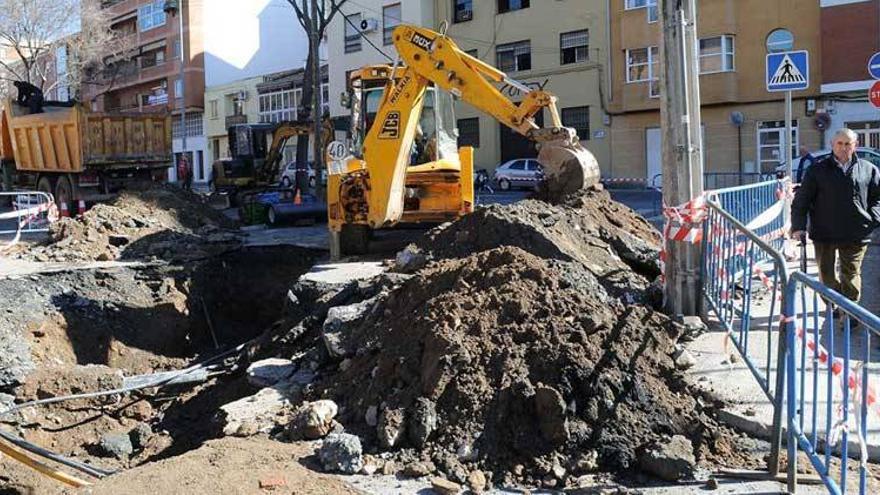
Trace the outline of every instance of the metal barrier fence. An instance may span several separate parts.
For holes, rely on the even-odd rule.
[[[0,192],[0,205],[11,204],[11,211],[0,211],[0,236],[13,236],[4,245],[8,246],[17,243],[23,234],[43,232],[48,232],[49,224],[58,218],[58,213],[52,195],[47,193],[34,191],[20,191],[16,192]]]
[[[703,294],[710,310],[714,312],[763,391],[774,407],[769,467],[774,476],[778,471],[783,413],[784,361],[784,332],[780,323],[782,294],[789,278],[784,258],[772,245],[753,232],[718,203],[716,197],[710,196],[707,201],[707,214],[704,223],[702,266]],[[767,289],[771,295],[770,315],[764,321],[752,314],[753,302],[757,293]]]
[[[708,194],[726,211],[739,221],[749,230],[771,245],[776,250],[782,251],[785,229],[785,196],[791,182],[787,179],[781,179],[712,191]]]
[[[871,370],[871,363],[877,361],[877,355],[872,356],[872,340],[880,337],[880,318],[804,273],[794,271],[786,291],[785,303],[787,348],[786,358],[787,396],[788,491],[795,494],[797,479],[797,449],[803,450],[831,494],[841,494],[857,489],[860,495],[869,493],[867,483],[869,475],[867,464],[870,456],[876,457],[877,453],[868,451],[867,436],[872,433],[868,424],[880,411],[875,388],[880,370]],[[848,461],[850,457],[858,459],[858,480],[847,479]],[[831,307],[838,307],[838,315]]]
[[[774,179],[774,174],[770,174],[755,172],[704,172],[703,177],[703,188],[706,190],[718,189],[748,185],[760,182]],[[656,174],[647,182],[647,186],[657,189],[662,189],[662,174]]]

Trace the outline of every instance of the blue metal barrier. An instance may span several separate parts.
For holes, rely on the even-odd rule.
[[[857,489],[860,495],[868,494],[867,444],[869,409],[877,413],[878,404],[869,373],[872,338],[880,338],[880,319],[812,277],[796,271],[790,277],[785,299],[787,350],[786,354],[787,401],[788,490],[794,494],[797,482],[797,449],[802,449],[830,492],[834,494],[844,494],[849,490]],[[858,480],[847,480],[847,463],[849,456],[859,460]],[[832,305],[840,310],[839,316],[832,311]]]
[[[789,276],[784,258],[772,245],[762,239],[710,197],[707,202],[708,211],[704,224],[702,267],[703,294],[710,310],[714,312],[767,397],[774,406],[774,411],[769,468],[774,476],[778,472],[783,412],[784,360],[784,332],[778,320],[782,312],[781,298]],[[754,296],[769,291],[771,298],[770,314],[766,321],[760,321],[751,314]]]
[[[720,206],[724,210],[734,217],[751,231],[766,241],[777,250],[781,250],[783,245],[783,231],[785,223],[783,212],[783,205],[780,201],[788,187],[789,179],[782,179],[711,191],[708,193],[710,198],[714,199]]]

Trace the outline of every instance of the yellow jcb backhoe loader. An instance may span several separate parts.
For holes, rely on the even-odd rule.
[[[352,145],[348,155],[329,164],[328,191],[328,226],[330,230],[331,257],[336,258],[343,254],[360,254],[366,251],[371,230],[389,227],[399,222],[446,221],[470,212],[473,207],[473,149],[467,146],[457,149],[452,95],[465,101],[539,144],[538,160],[545,170],[544,192],[551,200],[599,182],[599,167],[594,157],[579,143],[575,130],[562,126],[554,95],[541,90],[532,90],[493,67],[465,53],[446,35],[424,28],[403,24],[394,29],[393,41],[403,65],[367,67],[351,75],[350,103],[352,128]],[[507,83],[525,94],[521,103],[513,103],[495,87],[495,83]],[[547,107],[552,119],[552,127],[540,128],[532,117]]]

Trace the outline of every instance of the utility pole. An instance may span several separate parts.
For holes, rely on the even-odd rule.
[[[660,80],[663,175],[663,201],[669,207],[682,205],[699,196],[703,191],[702,139],[699,88],[699,70],[696,29],[696,0],[660,0],[661,12],[662,40],[658,67],[662,74]],[[666,240],[666,309],[673,315],[699,315],[701,301],[700,262],[700,245]]]
[[[321,135],[322,128],[321,123],[321,111],[320,100],[322,95],[321,90],[321,72],[318,43],[319,43],[319,35],[318,31],[319,27],[317,0],[311,0],[311,20],[312,28],[309,33],[310,39],[310,57],[313,63],[313,67],[312,71],[313,77],[312,105],[313,109],[311,113],[313,120],[313,156],[316,181],[315,180],[316,189],[321,189],[321,184],[319,183],[324,168]]]

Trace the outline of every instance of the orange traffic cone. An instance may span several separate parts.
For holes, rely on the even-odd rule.
[[[68,206],[68,202],[66,201],[62,201],[59,206],[60,206],[60,216],[63,217],[70,217]]]
[[[86,205],[84,200],[80,199],[79,199],[77,203],[78,208],[77,215],[79,217],[81,217],[86,211]]]
[[[298,205],[302,204],[302,200],[301,195],[299,189],[297,189],[296,192],[293,203],[296,205]]]

